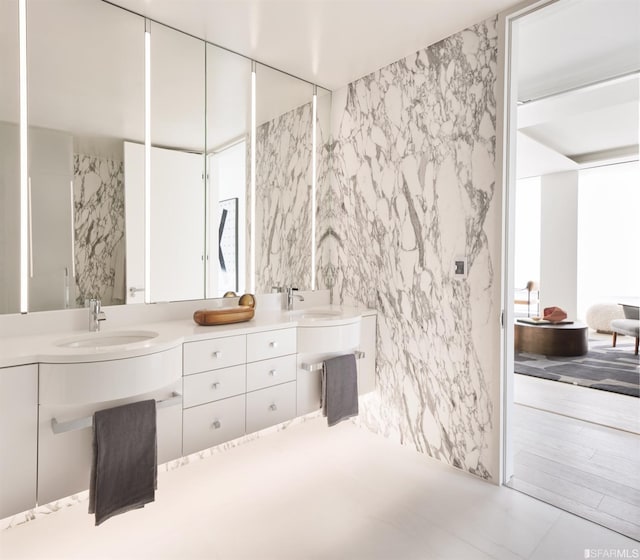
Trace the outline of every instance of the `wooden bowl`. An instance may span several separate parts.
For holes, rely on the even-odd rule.
[[[203,326],[211,326],[237,323],[251,320],[254,316],[256,302],[255,297],[251,294],[245,294],[240,297],[238,307],[225,307],[214,309],[202,309],[194,312],[193,318],[196,323]],[[237,297],[234,292],[227,292],[224,297]]]
[[[254,307],[244,306],[231,307],[216,309],[203,309],[195,311],[193,318],[196,323],[203,326],[211,326],[229,324],[248,321],[254,317],[255,311]]]

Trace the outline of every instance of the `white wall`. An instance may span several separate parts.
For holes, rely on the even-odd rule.
[[[638,162],[610,165],[580,171],[580,184],[578,234],[578,317],[585,317],[587,309],[593,304],[606,302],[615,303],[640,297],[640,261],[638,247],[640,236],[640,166]]]
[[[558,306],[565,310],[569,319],[577,319],[577,280],[578,228],[578,171],[573,171],[542,176],[541,181],[541,214],[542,218],[540,252],[540,293],[541,307]]]

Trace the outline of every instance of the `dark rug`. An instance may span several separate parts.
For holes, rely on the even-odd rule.
[[[515,373],[521,374],[613,392],[636,397],[640,397],[640,360],[633,352],[633,344],[622,344],[613,349],[610,345],[598,346],[590,341],[590,350],[586,355],[578,357],[559,357],[515,352]]]

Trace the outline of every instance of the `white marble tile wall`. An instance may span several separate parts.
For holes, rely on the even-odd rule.
[[[331,111],[332,95],[326,95],[322,92],[318,95],[317,110],[317,143],[316,147],[317,153],[316,212],[316,268],[317,288],[331,290],[335,282],[336,272],[332,257],[335,250],[335,241],[333,226],[335,219],[334,205],[335,201],[335,194],[332,188],[333,174],[333,164],[332,153],[334,144],[331,135]]]
[[[98,297],[104,305],[112,305],[125,302],[125,261],[124,169],[123,162],[91,155],[74,154],[74,244],[76,275],[76,305],[82,307],[86,298]]]
[[[309,290],[311,283],[311,213],[311,197],[312,109],[311,104],[306,104],[258,127],[256,137],[256,293],[268,293],[272,286],[292,286]]]
[[[378,309],[377,393],[367,399],[360,417],[370,428],[450,464],[486,479],[498,480],[499,436],[499,338],[500,196],[496,189],[496,91],[497,43],[495,18],[463,31],[348,85],[333,96],[333,177],[330,200],[324,233],[320,237],[320,255],[329,250],[334,279],[334,302],[358,303]],[[453,277],[454,258],[463,255],[467,257],[469,274],[464,281]]]

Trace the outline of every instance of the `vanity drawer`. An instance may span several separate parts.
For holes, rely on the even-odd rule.
[[[183,456],[217,445],[244,435],[245,431],[245,395],[234,397],[195,407],[184,410],[183,419]]]
[[[255,333],[247,335],[247,362],[263,360],[296,353],[296,328],[291,328]]]
[[[222,399],[238,395],[246,391],[246,384],[245,365],[230,367],[192,375],[184,377],[183,384],[183,407],[187,408]]]
[[[251,433],[282,422],[294,418],[296,414],[296,382],[290,382],[252,392],[246,394],[246,423],[247,433]]]
[[[247,364],[247,376],[246,391],[252,391],[296,380],[296,354],[280,357],[269,360],[254,362]]]
[[[237,336],[213,339],[194,342],[188,342],[184,344],[183,366],[184,374],[188,375],[200,372],[223,368],[245,363],[246,357],[246,335]]]

